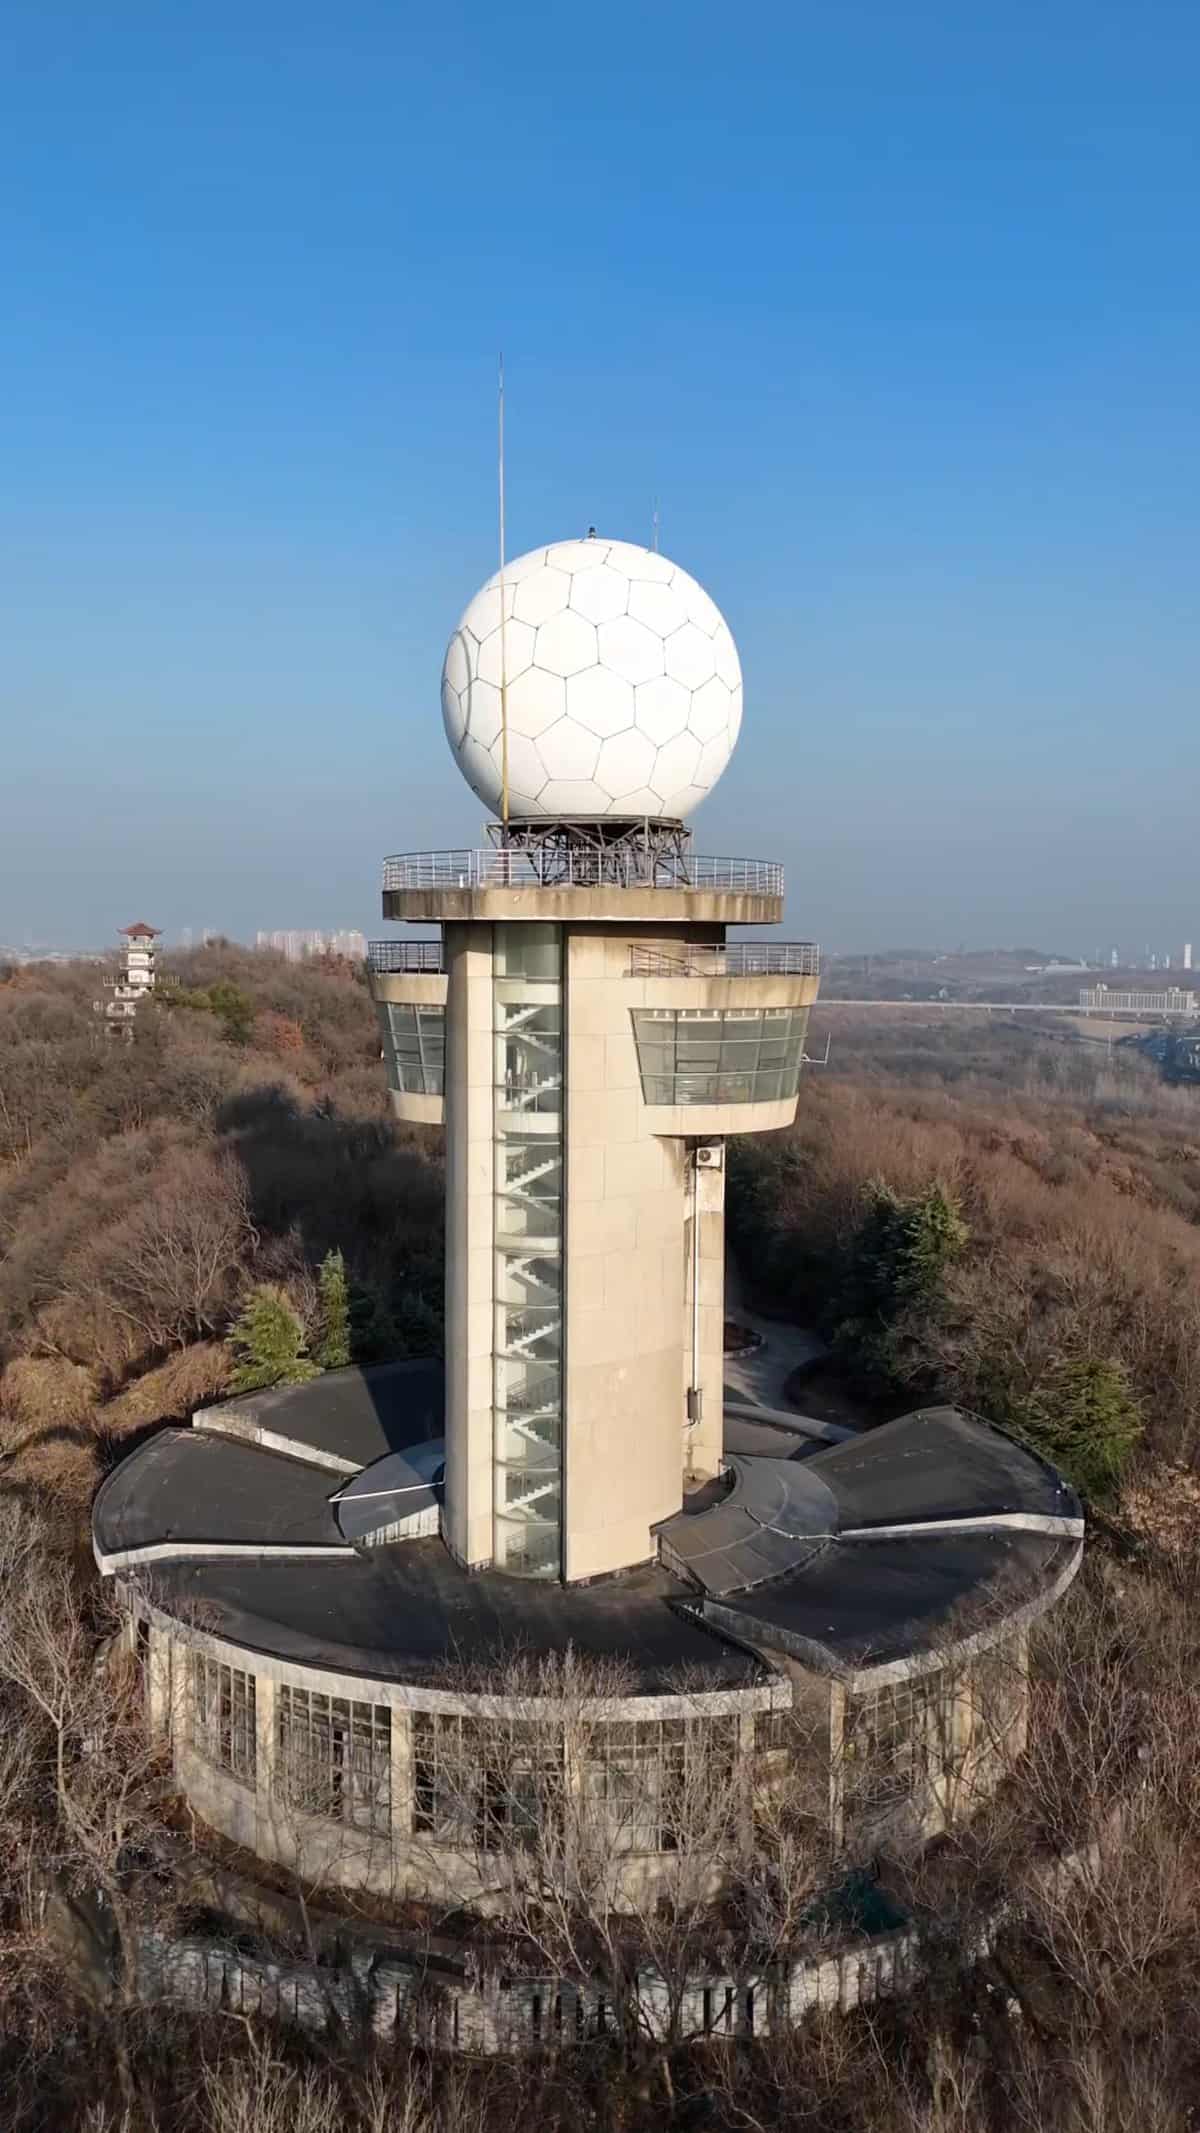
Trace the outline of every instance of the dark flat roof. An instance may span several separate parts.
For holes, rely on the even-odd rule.
[[[195,1429],[170,1427],[150,1438],[108,1476],[95,1497],[92,1528],[99,1554],[109,1556],[173,1542],[180,1545],[345,1546],[327,1500],[337,1485],[337,1476],[235,1438]]]
[[[345,1477],[234,1433],[166,1428],[131,1452],[96,1496],[93,1532],[102,1569],[116,1569],[143,1551],[139,1574],[162,1603],[263,1654],[377,1679],[433,1683],[504,1652],[564,1650],[629,1663],[632,1694],[669,1689],[685,1670],[707,1687],[740,1687],[763,1677],[764,1663],[750,1653],[788,1653],[836,1672],[915,1659],[1048,1600],[1077,1561],[1082,1527],[1077,1498],[1050,1468],[1004,1435],[950,1408],[927,1408],[799,1461],[737,1453],[730,1492],[660,1528],[665,1562],[583,1588],[461,1570],[438,1538],[347,1548],[328,1501]],[[441,1433],[441,1365],[424,1363],[339,1373],[230,1404],[253,1426],[290,1445],[357,1446],[366,1466],[393,1435],[401,1449]],[[297,1560],[272,1553],[287,1548],[329,1551]],[[945,1521],[968,1521],[968,1531],[945,1532]]]
[[[794,1576],[746,1592],[701,1602],[704,1617],[757,1645],[785,1650],[838,1673],[913,1658],[995,1626],[1043,1595],[1049,1597],[1069,1570],[1080,1544],[1077,1540],[1012,1531],[829,1543]]]
[[[170,1612],[196,1610],[197,1625],[256,1651],[305,1664],[387,1680],[453,1686],[453,1677],[503,1654],[561,1652],[570,1646],[587,1659],[624,1661],[630,1669],[630,1693],[655,1693],[681,1686],[681,1675],[703,1689],[741,1688],[768,1677],[763,1665],[669,1602],[682,1590],[666,1572],[652,1566],[594,1586],[567,1587],[488,1572],[466,1575],[438,1539],[408,1541],[338,1561],[177,1563],[156,1567],[146,1580],[147,1593]]]
[[[304,1384],[277,1386],[233,1398],[197,1415],[200,1426],[213,1420],[222,1431],[263,1429],[293,1442],[362,1466],[386,1454],[444,1434],[444,1365],[440,1359],[417,1359],[326,1372]]]
[[[1045,1516],[1079,1515],[1075,1495],[1050,1467],[1000,1431],[949,1406],[923,1408],[818,1453],[807,1464],[835,1494],[842,1529],[1002,1513],[1024,1513]]]

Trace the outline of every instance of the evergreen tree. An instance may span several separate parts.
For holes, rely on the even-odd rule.
[[[1060,1362],[1029,1397],[1009,1409],[1005,1417],[1015,1431],[1059,1468],[1085,1496],[1101,1501],[1113,1493],[1142,1433],[1142,1416],[1123,1367],[1114,1361],[1086,1358]]]
[[[222,979],[210,987],[208,997],[211,1010],[221,1022],[223,1034],[228,1042],[239,1045],[248,1044],[253,1030],[255,1011],[253,1002],[247,994],[229,981]]]
[[[318,1277],[320,1336],[315,1359],[322,1370],[345,1368],[351,1362],[350,1311],[349,1290],[343,1254],[339,1248],[327,1253],[320,1266]]]
[[[303,1324],[282,1288],[264,1283],[252,1290],[229,1336],[236,1364],[231,1384],[235,1392],[247,1392],[280,1383],[301,1383],[319,1374],[316,1365],[308,1356]]]
[[[936,1314],[942,1307],[946,1271],[964,1249],[970,1234],[954,1199],[938,1183],[916,1198],[904,1200],[879,1181],[872,1188],[866,1209],[846,1254],[840,1293],[833,1315],[832,1333],[835,1344],[855,1366],[886,1377],[900,1375],[898,1330],[904,1317]]]

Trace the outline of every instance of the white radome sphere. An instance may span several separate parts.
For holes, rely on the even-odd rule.
[[[510,815],[517,816],[619,816],[686,817],[716,784],[735,745],[742,716],[742,675],[733,636],[714,603],[691,575],[656,551],[590,536],[533,550],[505,565],[503,650]],[[459,767],[479,799],[498,816],[502,810],[501,674],[502,656],[500,573],[495,574],[470,602],[450,640],[442,672],[442,708],[447,735]]]

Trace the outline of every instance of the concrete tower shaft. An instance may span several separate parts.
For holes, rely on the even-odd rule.
[[[445,1122],[447,1144],[445,1538],[460,1562],[577,1582],[651,1559],[655,1525],[681,1508],[685,1476],[715,1475],[721,1461],[724,1297],[724,1138],[786,1125],[793,1120],[807,1015],[819,987],[814,946],[726,944],[726,926],[778,919],[783,899],[779,869],[762,863],[697,859],[681,839],[672,864],[617,869],[562,848],[549,863],[544,852],[412,855],[386,864],[385,915],[442,922],[441,942],[375,943],[370,960],[396,1114],[410,1122]]]

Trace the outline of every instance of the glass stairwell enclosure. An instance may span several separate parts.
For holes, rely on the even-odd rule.
[[[497,1567],[520,1575],[554,1577],[560,1572],[562,1473],[562,1309],[563,1071],[561,932],[556,925],[531,924],[496,925],[494,937],[495,1172],[494,1230],[496,1299],[493,1380],[494,1446],[494,1559]]]

